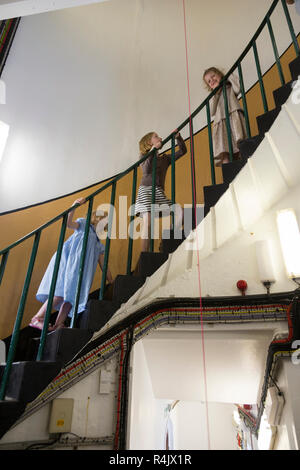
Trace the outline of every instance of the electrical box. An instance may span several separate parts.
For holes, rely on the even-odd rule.
[[[65,398],[67,399],[57,399],[53,400],[50,418],[49,429],[49,434],[56,433],[61,433],[70,432],[71,430],[72,419],[74,403],[74,399]]]

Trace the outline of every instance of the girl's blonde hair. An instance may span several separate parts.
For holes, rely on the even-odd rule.
[[[215,67],[211,67],[207,69],[206,69],[203,74],[203,81],[206,87],[210,92],[211,90],[211,89],[207,83],[205,79],[205,77],[208,73],[212,72],[220,75],[223,80],[224,76],[224,73],[222,71]]]
[[[142,138],[139,142],[139,146],[140,152],[142,155],[145,155],[151,150],[152,146],[151,141],[152,137],[154,134],[154,132],[149,132],[151,133],[148,133],[144,136]]]
[[[96,222],[97,223],[109,215],[108,214],[107,212],[102,213],[104,214],[100,216],[97,216],[97,212],[96,210],[92,212],[90,222],[93,226]]]

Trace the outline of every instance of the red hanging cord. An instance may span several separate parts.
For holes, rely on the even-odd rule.
[[[198,240],[198,236],[196,236],[197,244],[197,257],[198,279],[199,296],[200,302],[201,322],[201,328],[202,350],[203,360],[204,382],[204,389],[206,409],[206,424],[207,428],[208,450],[210,450],[210,441],[209,420],[208,411],[207,388],[206,359],[205,354],[204,334],[203,321],[202,295],[201,292],[200,267],[199,251]],[[188,50],[187,37],[186,14],[185,4],[185,0],[182,0],[183,8],[184,31],[185,39],[186,65],[187,84],[188,94],[188,103],[190,123],[190,128],[192,131],[191,104],[190,94],[189,71]],[[194,211],[195,220],[195,224],[197,228],[197,214],[196,191],[195,172],[195,168],[194,149],[193,140],[190,134],[190,146],[192,161],[192,178],[193,190],[195,205]]]
[[[120,420],[121,401],[122,385],[123,364],[124,356],[124,337],[126,332],[123,332],[120,339],[121,344],[121,348],[119,370],[119,384],[117,402],[117,420],[115,438],[114,446],[114,450],[118,450],[119,446],[119,442]]]

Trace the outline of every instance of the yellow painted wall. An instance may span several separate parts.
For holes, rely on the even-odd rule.
[[[33,237],[26,241],[10,252],[0,291],[0,339],[8,336],[12,331],[25,278],[33,241]],[[102,186],[101,184],[87,190],[80,191],[74,195],[61,198],[51,202],[13,213],[0,216],[1,232],[1,250],[7,246],[48,221],[71,206],[75,198],[87,196]],[[56,251],[59,233],[60,222],[56,222],[45,230],[42,235],[37,258],[28,295],[22,326],[26,326],[31,318],[37,311],[41,305],[34,297],[45,270],[52,255]],[[203,186],[211,184],[207,127],[194,136],[196,168],[197,203],[203,203]],[[179,160],[176,165],[176,202],[184,205],[192,202],[191,178],[189,142],[187,142],[188,154]],[[125,274],[127,265],[127,259],[128,239],[117,239],[111,241],[110,256],[110,268],[114,277],[119,274]],[[258,83],[247,94],[247,98],[251,129],[252,135],[257,135],[256,116],[264,113]],[[264,81],[270,110],[274,107],[272,91],[281,86],[276,65],[265,74]],[[116,211],[118,220],[119,196],[128,196],[128,207],[131,201],[132,173],[118,182],[116,192]],[[296,57],[292,45],[281,59],[286,81],[291,80],[288,64]],[[110,188],[95,197],[94,207],[110,202]],[[138,259],[140,250],[140,240],[136,240],[133,244],[133,253],[132,268],[134,268]],[[166,181],[166,194],[171,198],[171,179],[169,170]],[[76,210],[74,218],[85,217],[86,205]],[[99,288],[101,276],[98,270],[91,290]],[[222,176],[221,169],[216,168],[216,175],[217,183],[222,183]],[[142,172],[138,171],[137,189]],[[67,230],[66,238],[70,236],[73,231]],[[156,241],[155,250],[160,242]]]

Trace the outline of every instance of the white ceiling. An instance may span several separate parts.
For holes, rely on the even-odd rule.
[[[62,9],[73,7],[86,5],[95,3],[99,3],[108,1],[110,0],[0,0],[0,20],[30,15],[52,11]]]
[[[157,330],[142,340],[152,383],[154,396],[159,399],[172,399],[230,403],[256,403],[259,398],[263,379],[268,348],[273,336],[273,331],[269,330],[260,331],[242,330],[230,331],[205,331],[202,335],[201,331],[169,331]],[[207,397],[205,393],[205,387],[207,391]]]

